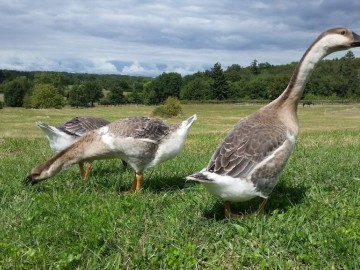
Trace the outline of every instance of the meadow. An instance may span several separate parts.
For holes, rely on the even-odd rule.
[[[36,120],[52,124],[60,124],[77,115],[97,115],[112,121],[129,116],[150,114],[154,107],[146,106],[99,107],[84,109],[51,109],[35,110],[5,108],[0,111],[0,269],[360,269],[360,263],[360,165],[360,104],[336,105],[317,105],[298,109],[301,131],[293,153],[268,201],[263,215],[258,215],[257,210],[260,200],[256,198],[248,202],[232,204],[233,210],[246,213],[246,217],[239,219],[225,219],[223,213],[223,202],[209,194],[202,185],[185,181],[184,177],[205,167],[212,153],[230,128],[240,119],[258,109],[261,105],[225,105],[183,105],[183,116],[164,120],[169,123],[177,123],[195,113],[199,116],[191,130],[182,153],[177,157],[145,172],[143,189],[136,194],[129,192],[134,172],[130,169],[123,171],[119,160],[94,161],[89,179],[84,180],[80,178],[78,167],[74,166],[35,186],[25,186],[23,180],[33,168],[53,155],[43,134],[35,125]]]

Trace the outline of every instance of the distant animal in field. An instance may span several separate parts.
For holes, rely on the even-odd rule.
[[[280,173],[284,168],[291,154],[299,132],[297,109],[299,101],[303,93],[304,87],[317,63],[324,57],[334,52],[360,46],[360,36],[349,29],[343,28],[335,28],[324,32],[314,41],[305,53],[296,67],[288,85],[282,94],[276,99],[249,116],[239,121],[229,132],[212,156],[206,168],[187,177],[187,179],[203,183],[208,191],[224,200],[224,211],[226,217],[237,217],[242,215],[231,212],[230,202],[240,202],[249,200],[257,196],[263,198],[258,211],[262,212],[270,194],[277,183]]]
[[[302,105],[303,105],[304,108],[307,104],[310,108],[311,105],[316,105],[311,101],[303,101]]]
[[[30,175],[25,178],[25,183],[33,184],[53,176],[65,168],[76,163],[101,159],[106,159],[119,158],[127,162],[135,171],[135,177],[132,184],[131,191],[138,191],[142,188],[143,173],[145,169],[153,167],[162,162],[173,158],[178,155],[183,148],[187,135],[193,123],[198,118],[194,115],[176,125],[167,125],[159,119],[144,117],[132,117],[117,121],[93,131],[88,132],[74,143],[47,161],[33,168]]]
[[[88,132],[92,130],[97,129],[106,125],[110,124],[110,122],[104,119],[98,117],[88,116],[76,116],[63,124],[58,126],[51,126],[45,123],[39,121],[35,123],[45,134],[49,142],[51,149],[57,153],[63,150],[78,140]],[[86,169],[84,169],[84,162],[79,162],[79,167],[82,178],[86,178],[89,174],[91,168],[92,162],[86,162]],[[126,163],[124,161],[122,165],[126,167]]]

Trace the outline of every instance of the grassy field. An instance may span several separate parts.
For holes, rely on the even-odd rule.
[[[108,107],[99,107],[88,109],[32,110],[4,108],[0,113],[0,269],[360,269],[360,170],[360,105],[319,105],[309,108],[299,107],[301,133],[291,158],[269,200],[263,216],[258,216],[256,211],[260,200],[256,198],[246,203],[233,204],[233,210],[245,212],[249,215],[241,220],[224,219],[222,201],[212,196],[200,185],[184,181],[184,177],[203,168],[218,144],[227,132],[238,120],[256,110],[260,106],[248,105],[183,105],[184,116],[166,121],[173,124],[195,113],[199,116],[190,133],[183,152],[178,157],[145,172],[143,191],[135,194],[129,192],[133,175],[132,169],[122,172],[120,160],[95,161],[89,179],[83,181],[76,166],[60,173],[54,177],[35,186],[23,186],[22,181],[34,166],[53,156],[46,139],[33,123],[40,120],[50,124],[60,124],[76,115],[97,115],[112,120],[135,115],[149,115],[153,108],[144,106]]]

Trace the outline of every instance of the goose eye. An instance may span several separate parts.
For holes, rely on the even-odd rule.
[[[341,35],[345,35],[345,31],[344,30],[340,32]]]

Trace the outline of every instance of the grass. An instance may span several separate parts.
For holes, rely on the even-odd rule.
[[[231,126],[239,119],[256,110],[260,106],[218,105],[183,105],[184,118],[194,113],[198,113],[198,119],[190,133],[183,153],[174,159],[145,172],[144,188],[141,192],[134,194],[129,192],[133,175],[131,169],[122,173],[120,160],[95,161],[89,180],[81,180],[77,166],[60,173],[51,179],[34,186],[23,186],[22,181],[32,168],[52,155],[46,140],[33,123],[38,120],[53,124],[59,124],[78,114],[97,115],[113,120],[132,115],[146,115],[152,111],[153,107],[103,107],[88,109],[32,110],[4,108],[0,113],[0,228],[0,269],[360,269],[360,263],[360,203],[358,199],[360,195],[360,139],[359,135],[360,105],[330,105],[307,108],[299,107],[301,133],[291,158],[270,198],[263,217],[256,214],[259,198],[245,203],[232,204],[235,210],[250,214],[242,220],[229,220],[224,218],[222,201],[210,195],[201,185],[184,181],[184,176],[199,170],[205,166],[215,148]],[[172,123],[179,122],[180,118],[166,120]]]

